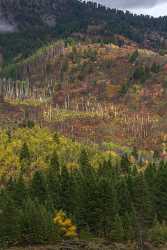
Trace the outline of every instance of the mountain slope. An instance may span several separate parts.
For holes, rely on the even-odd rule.
[[[76,0],[34,0],[27,1],[25,0],[9,0],[5,1],[1,0],[0,3],[0,8],[3,15],[9,23],[13,23],[12,22],[16,24],[19,30],[25,30],[29,28],[33,29],[38,28],[42,26],[49,27],[55,27],[58,22],[62,20],[62,15],[64,21],[69,21],[69,18],[74,17],[72,18],[77,18],[77,14],[76,10],[79,11],[79,8],[84,5],[82,4]]]
[[[125,41],[115,36],[116,34],[122,35],[133,41],[137,42],[141,46],[158,50],[167,48],[167,17],[155,18],[141,15],[141,16],[134,15],[128,12],[119,11],[114,9],[108,9],[103,6],[90,2],[84,2],[77,0],[25,0],[0,0],[0,18],[1,22],[0,29],[1,33],[4,32],[0,36],[0,46],[3,47],[3,52],[6,59],[12,59],[16,57],[20,54],[24,56],[31,54],[33,50],[50,41],[62,37],[74,36],[78,38],[108,41],[114,41],[121,46]],[[5,26],[7,34],[4,34]],[[9,32],[13,31],[13,34],[8,34]],[[13,50],[13,44],[15,45]]]
[[[119,145],[133,145],[145,148],[155,149],[162,144],[164,136],[167,132],[166,120],[167,116],[167,105],[166,101],[167,97],[166,75],[167,65],[167,55],[162,56],[149,50],[136,49],[132,46],[128,46],[120,47],[113,44],[105,44],[80,42],[75,44],[66,44],[61,41],[50,45],[39,50],[32,56],[4,68],[1,72],[0,93],[8,103],[16,105],[29,105],[28,119],[41,122],[41,120],[49,126],[56,129],[67,136],[74,137],[75,139],[100,143],[112,141]],[[31,107],[35,106],[36,111]]]
[[[28,120],[39,122],[56,129],[67,136],[98,143],[114,141],[118,145],[132,145],[154,149],[163,142],[167,129],[165,121],[167,115],[166,108],[167,89],[166,84],[167,56],[159,50],[166,47],[166,40],[167,34],[165,33],[166,17],[157,19],[146,16],[136,16],[121,11],[111,10],[93,3],[84,3],[77,0],[56,0],[52,1],[46,0],[37,0],[28,2],[24,0],[10,0],[1,2],[1,15],[6,22],[16,26],[17,31],[0,35],[1,51],[4,57],[0,73],[0,93],[9,104],[8,109],[12,110],[11,113],[21,115],[20,107],[28,106],[28,110],[23,111]],[[146,50],[140,49],[143,46],[151,48]],[[11,108],[18,105],[18,110]],[[60,38],[65,41],[56,42]]]

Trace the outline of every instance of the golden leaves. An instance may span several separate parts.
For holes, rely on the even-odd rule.
[[[76,238],[77,236],[77,228],[73,223],[71,219],[67,217],[65,213],[61,210],[60,211],[56,213],[54,219],[53,218],[54,224],[55,224],[59,227],[61,232],[62,232],[63,236],[69,238],[69,237],[72,238]]]

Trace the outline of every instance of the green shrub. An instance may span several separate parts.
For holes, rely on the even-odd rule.
[[[150,231],[149,233],[149,237],[151,241],[158,245],[161,244],[163,244],[167,242],[167,225],[164,221],[161,225],[157,220],[154,224],[154,225]]]
[[[134,51],[129,57],[129,61],[130,63],[134,63],[138,57],[139,55],[138,50]]]

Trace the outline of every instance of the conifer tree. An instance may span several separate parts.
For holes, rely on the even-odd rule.
[[[124,235],[125,240],[135,240],[136,238],[136,219],[134,214],[133,213],[133,209],[131,209],[130,213],[126,212],[122,218],[123,221]]]
[[[56,142],[57,145],[58,143],[59,145],[60,141],[58,133],[54,133],[53,139],[55,143]]]
[[[26,200],[23,208],[21,220],[22,233],[23,241],[27,243],[28,244],[38,244],[43,243],[43,244],[49,241],[53,235],[54,232],[56,236],[56,233],[53,222],[52,216],[49,211],[47,211],[45,207],[38,202],[38,200],[33,200],[30,199]]]
[[[94,214],[94,219],[95,221],[97,217],[97,220],[96,225],[97,223],[96,230],[97,230],[103,234],[103,236],[108,237],[111,231],[113,218],[115,218],[116,215],[119,211],[119,206],[117,198],[116,188],[112,185],[113,180],[108,177],[100,177],[99,182],[97,178],[97,185],[93,185],[95,186],[95,191],[94,200],[96,197],[95,209],[97,210],[95,216]]]
[[[73,195],[73,187],[74,189],[73,183],[73,179],[71,175],[68,171],[66,167],[64,165],[62,168],[60,179],[60,200],[61,208],[62,210],[68,212],[66,213],[73,212],[73,200],[76,198]]]
[[[41,171],[36,171],[34,175],[32,181],[31,187],[31,191],[32,197],[37,198],[41,203],[45,203],[46,199],[47,201],[48,193],[48,189],[47,180],[45,174]]]
[[[90,174],[91,168],[89,161],[89,159],[87,151],[84,149],[83,148],[80,154],[79,162],[80,166],[80,171],[81,169],[82,174],[86,175]]]
[[[48,194],[50,198],[53,202],[53,206],[56,207],[58,208],[56,209],[62,209],[61,206],[61,198],[60,196],[61,184],[60,180],[61,176],[61,169],[57,153],[54,151],[51,158],[50,162],[47,176],[48,190]]]
[[[57,151],[54,151],[51,158],[50,162],[49,171],[51,171],[51,174],[55,175],[60,174],[60,166],[58,156],[56,152]]]
[[[139,55],[139,54],[138,50],[135,50],[129,58],[129,62],[134,63],[138,57]]]
[[[24,143],[21,149],[20,154],[20,160],[23,161],[29,161],[30,159],[30,154],[29,149],[27,143]]]
[[[163,165],[159,168],[156,179],[156,184],[155,189],[156,187],[155,193],[156,209],[158,217],[159,220],[162,221],[164,220],[167,221],[167,208],[166,210],[167,204],[167,164]]]
[[[121,167],[120,165],[122,171],[124,172],[122,173],[128,173],[130,164],[130,162],[128,158],[128,155],[127,154],[123,154],[121,158],[121,164],[120,162]]]
[[[28,197],[28,191],[25,183],[23,178],[22,177],[21,175],[18,179],[13,182],[13,188],[10,193],[11,193],[11,195],[13,199],[14,200],[17,207],[21,208],[25,199]]]
[[[140,233],[141,234],[146,236],[146,233],[150,225],[152,225],[155,214],[151,197],[146,181],[142,174],[141,174],[136,178],[134,180],[133,185],[133,203],[136,214],[138,229],[138,236],[141,237]]]
[[[89,160],[87,151],[84,149],[82,149],[80,155],[79,162],[81,167],[83,167],[87,165],[89,165]]]
[[[19,242],[21,237],[20,218],[21,211],[17,208],[13,199],[9,196],[7,192],[3,192],[3,194],[1,194],[0,207],[0,246],[14,244],[15,242]]]
[[[111,238],[113,241],[120,242],[124,240],[125,235],[122,221],[120,216],[117,214],[113,220],[111,234]]]
[[[122,179],[119,184],[118,187],[118,193],[120,208],[120,214],[123,215],[125,213],[127,213],[131,211],[131,206],[132,206],[131,202],[131,198],[130,193],[129,191],[127,182],[125,178],[122,178]]]

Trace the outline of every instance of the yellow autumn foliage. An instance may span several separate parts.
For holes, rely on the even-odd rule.
[[[79,164],[74,162],[69,162],[69,164],[68,162],[66,166],[68,171],[72,172],[78,169],[79,169]]]
[[[62,211],[60,211],[56,213],[54,218],[53,220],[55,225],[59,226],[61,232],[63,233],[64,237],[75,238],[77,237],[77,228],[73,223],[71,219],[67,217],[65,213]]]
[[[59,160],[60,166],[66,166],[68,171],[71,172],[76,171],[79,167],[79,160],[81,151],[83,147],[82,144],[65,137],[61,135],[58,135],[58,140],[55,139],[53,132],[46,128],[41,128],[36,126],[33,128],[18,128],[14,130],[9,133],[7,130],[3,129],[0,130],[0,179],[2,176],[7,178],[14,177],[18,177],[20,173],[21,169],[24,169],[25,178],[31,178],[34,172],[40,170],[48,171],[47,170],[50,164],[50,160],[55,152],[57,155]],[[90,146],[88,145],[84,145],[84,149],[89,153],[91,167],[97,168],[101,165],[103,161],[109,159],[111,155],[113,161],[118,156],[113,152],[108,152],[106,151],[100,152],[97,145]],[[20,155],[21,151],[24,144],[27,145],[30,157],[30,161],[20,161]]]
[[[18,176],[20,171],[22,167],[20,160],[20,153],[24,143],[26,143],[28,147],[30,155],[30,162],[28,167],[25,162],[25,168],[27,167],[28,176],[31,176],[31,172],[33,172],[40,169],[45,170],[49,167],[49,160],[52,156],[55,151],[58,156],[61,165],[67,165],[68,168],[73,169],[77,168],[77,162],[80,154],[81,148],[81,143],[74,142],[67,138],[63,136],[59,136],[59,143],[54,138],[54,134],[46,128],[41,128],[36,125],[33,129],[25,128],[18,128],[11,132],[11,137],[6,130],[0,130],[0,177],[5,176],[9,178]]]

